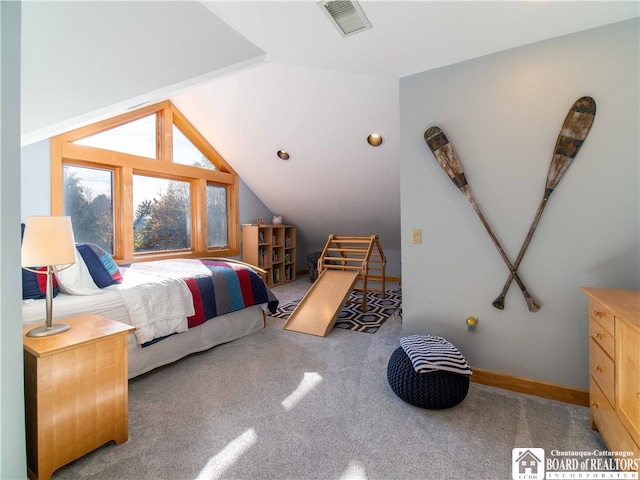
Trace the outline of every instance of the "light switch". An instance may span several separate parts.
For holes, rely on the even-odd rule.
[[[422,237],[421,230],[422,229],[412,229],[411,234],[411,243],[414,244],[421,244]]]

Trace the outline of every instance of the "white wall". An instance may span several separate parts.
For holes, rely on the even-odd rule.
[[[51,215],[51,195],[50,140],[47,139],[22,147],[20,156],[23,174],[20,180],[21,216],[22,222],[30,215]]]
[[[20,26],[21,2],[0,2],[0,288],[0,383],[0,479],[26,479],[26,449],[25,445],[22,353],[21,290],[20,283],[15,281],[20,269],[20,230],[19,226],[20,150]]]
[[[474,367],[580,388],[588,389],[588,339],[587,300],[579,287],[588,286],[639,289],[640,280],[639,155],[639,23],[636,19],[507,51],[401,79],[400,102],[402,149],[402,242],[404,334],[430,333],[444,336],[457,345]],[[503,312],[491,306],[509,273],[471,206],[438,165],[423,139],[424,130],[435,123],[443,129],[461,160],[473,193],[512,261],[516,257],[542,197],[551,156],[562,122],[575,99],[587,94],[597,101],[597,114],[590,133],[573,164],[552,195],[518,273],[543,307],[539,313],[530,313],[515,282],[508,293]],[[479,316],[479,334],[467,333],[464,321],[469,314]],[[410,228],[422,228],[422,245],[410,244]]]

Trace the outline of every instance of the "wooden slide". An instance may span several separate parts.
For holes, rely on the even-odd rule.
[[[284,326],[285,329],[324,337],[330,332],[347,299],[358,279],[360,273],[355,271],[327,270],[321,272],[317,279],[292,313]]]
[[[330,235],[318,262],[319,276],[285,323],[284,329],[325,337],[333,327],[352,290],[362,291],[362,300],[356,303],[361,303],[363,312],[367,311],[367,297],[368,289],[367,280],[370,270],[380,272],[381,288],[381,296],[385,299],[385,268],[386,260],[377,235],[362,237]],[[362,287],[356,287],[358,280],[362,281]]]

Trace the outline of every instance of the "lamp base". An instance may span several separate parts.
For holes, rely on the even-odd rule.
[[[30,337],[43,337],[58,334],[66,331],[70,329],[70,325],[64,324],[52,324],[51,327],[47,327],[46,325],[38,327],[28,331],[26,335]]]

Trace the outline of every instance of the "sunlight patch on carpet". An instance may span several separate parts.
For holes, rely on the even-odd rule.
[[[227,469],[234,465],[242,456],[247,451],[256,444],[258,436],[252,427],[233,440],[219,453],[210,459],[194,480],[212,480],[221,478]]]
[[[344,471],[340,477],[340,480],[367,480],[368,478],[363,464],[355,460],[351,460],[345,471]]]
[[[312,390],[324,380],[321,375],[316,372],[305,372],[302,380],[294,392],[291,393],[286,399],[281,402],[281,404],[286,411],[290,410],[294,407]]]

